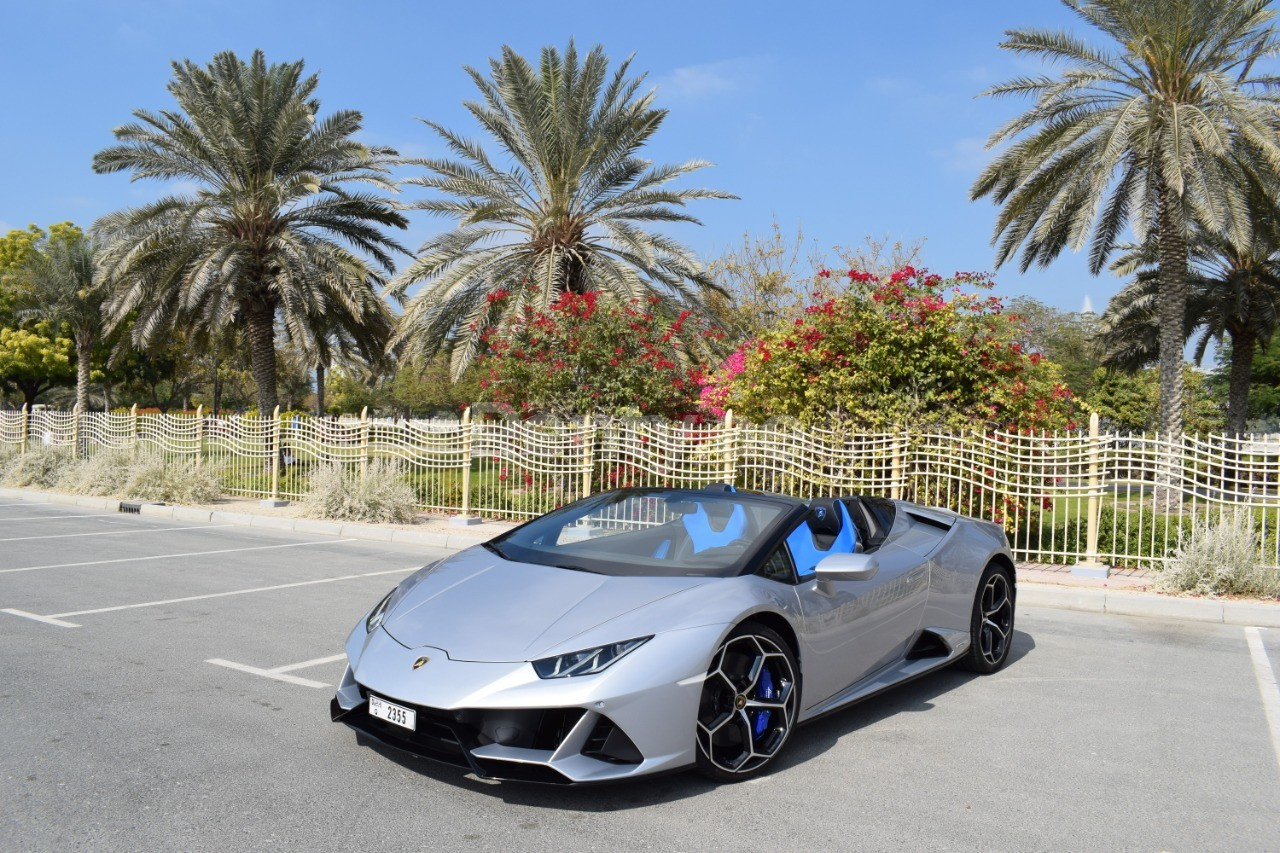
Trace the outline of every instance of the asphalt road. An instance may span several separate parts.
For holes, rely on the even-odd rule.
[[[329,696],[343,666],[335,657],[355,620],[409,570],[444,552],[238,527],[187,524],[46,504],[0,505],[0,607],[23,613],[0,612],[0,848],[13,850],[96,849],[126,850],[353,849],[383,853],[428,849],[539,850],[1138,850],[1280,850],[1280,762],[1271,739],[1245,628],[1021,608],[1014,657],[1004,671],[986,678],[946,670],[797,731],[774,773],[751,783],[717,787],[689,773],[605,788],[563,789],[481,781],[455,770],[358,745],[352,731],[328,721]],[[1273,675],[1280,664],[1280,630],[1259,632]]]

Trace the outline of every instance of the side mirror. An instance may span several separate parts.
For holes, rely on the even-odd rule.
[[[818,579],[855,581],[872,579],[877,573],[879,566],[874,554],[858,553],[835,553],[824,558],[815,566]]]

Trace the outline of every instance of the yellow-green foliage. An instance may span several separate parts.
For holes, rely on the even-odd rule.
[[[984,275],[958,274],[949,280],[908,266],[882,280],[856,270],[849,270],[850,288],[846,293],[806,309],[803,317],[775,328],[741,350],[741,372],[717,378],[703,401],[718,398],[745,419],[760,421],[776,415],[793,416],[807,423],[822,422],[834,415],[871,428],[927,423],[957,428],[986,423],[1017,430],[1074,428],[1076,411],[1071,393],[1059,380],[1059,369],[1036,353],[1024,352],[1021,319],[1004,311],[1000,299],[980,292],[991,285]]]

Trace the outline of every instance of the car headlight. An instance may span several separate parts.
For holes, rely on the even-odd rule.
[[[370,633],[379,627],[388,608],[392,597],[397,589],[393,589],[375,606],[366,619],[366,630]]]
[[[543,679],[559,678],[594,674],[602,671],[652,638],[648,636],[533,661],[532,664],[538,676]]]

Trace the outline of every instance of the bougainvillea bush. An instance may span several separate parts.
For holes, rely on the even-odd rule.
[[[508,412],[523,415],[540,413],[567,418],[589,414],[625,417],[654,416],[679,419],[697,412],[701,371],[685,357],[690,341],[710,333],[688,312],[667,316],[658,301],[619,303],[606,301],[593,292],[582,294],[565,292],[545,312],[527,308],[513,325],[500,333],[494,329],[485,333],[486,352],[481,361],[483,394]],[[512,298],[500,291],[494,299]]]
[[[847,274],[851,283],[847,292],[807,308],[803,316],[744,345],[702,391],[702,403],[708,411],[731,407],[740,418],[759,422],[776,415],[792,416],[806,423],[823,423],[834,417],[867,428],[891,428],[927,424],[957,429],[993,425],[1013,431],[1075,429],[1076,406],[1055,365],[1022,347],[1022,318],[1005,311],[1001,299],[987,293],[992,283],[985,274],[958,273],[949,279],[907,266],[882,280],[854,269]]]

